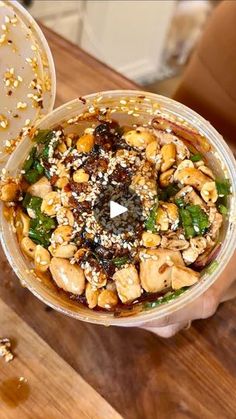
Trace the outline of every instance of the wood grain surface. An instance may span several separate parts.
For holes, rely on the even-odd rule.
[[[236,345],[236,301],[231,301],[221,306],[215,316],[207,320],[194,322],[191,328],[168,340],[162,339],[146,331],[135,328],[130,329],[90,325],[68,318],[57,312],[49,309],[26,290],[22,288],[2,254],[0,258],[0,297],[29,325],[76,371],[126,419],[216,419],[236,419],[236,365],[235,361]],[[135,88],[135,85],[70,44],[49,31],[44,30],[55,58],[58,81],[58,89],[57,104],[83,94],[105,89]]]
[[[121,419],[121,416],[90,386],[84,381],[76,371],[72,368],[54,351],[12,310],[0,300],[1,335],[11,337],[14,344],[15,359],[8,364],[1,361],[0,375],[1,379],[0,384],[0,415],[1,419],[29,418],[44,418],[57,419],[61,418],[82,419]]]

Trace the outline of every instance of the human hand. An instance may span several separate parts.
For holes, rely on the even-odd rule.
[[[174,335],[182,329],[186,329],[190,327],[192,320],[199,319],[205,319],[212,316],[217,309],[220,303],[236,297],[236,275],[235,270],[236,266],[235,253],[227,266],[219,278],[204,294],[199,297],[192,303],[172,314],[171,314],[160,320],[154,320],[140,325],[141,328],[151,331],[159,336],[168,338]]]

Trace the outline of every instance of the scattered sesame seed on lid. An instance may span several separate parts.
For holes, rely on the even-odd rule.
[[[4,32],[0,37],[0,44],[3,44],[6,40],[6,35]]]
[[[27,107],[27,103],[25,102],[18,102],[17,105],[17,109],[26,109]]]

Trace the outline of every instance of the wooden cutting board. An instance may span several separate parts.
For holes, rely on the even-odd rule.
[[[0,337],[8,337],[12,339],[15,358],[10,363],[6,363],[3,358],[0,358],[0,419],[7,419],[15,418],[21,419],[32,418],[57,419],[61,418],[92,419],[120,419],[122,418],[90,385],[86,383],[76,371],[71,367],[46,343],[0,299]],[[59,338],[63,339],[63,330]]]

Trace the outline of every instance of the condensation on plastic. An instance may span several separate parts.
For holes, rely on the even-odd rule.
[[[232,185],[232,195],[229,203],[230,213],[229,222],[224,224],[223,242],[219,253],[216,258],[218,265],[213,273],[204,275],[199,282],[176,299],[152,309],[127,317],[115,318],[112,313],[95,312],[71,300],[62,293],[58,292],[51,283],[45,283],[36,278],[30,271],[33,266],[22,254],[15,235],[8,222],[4,219],[3,212],[0,213],[0,220],[2,227],[2,232],[1,236],[2,244],[9,262],[22,283],[31,290],[34,295],[53,308],[65,314],[80,320],[100,324],[109,325],[134,326],[147,321],[163,318],[192,302],[210,287],[217,279],[225,267],[233,253],[236,243],[236,228],[235,224],[236,216],[235,200],[236,184],[236,164],[231,151],[220,135],[209,123],[196,113],[185,106],[168,98],[146,92],[132,91],[112,91],[84,97],[92,103],[95,97],[103,97],[99,103],[99,107],[114,106],[127,98],[137,100],[137,97],[144,96],[150,101],[141,100],[141,110],[139,110],[139,118],[119,112],[113,114],[114,118],[122,123],[146,123],[150,121],[150,115],[146,112],[153,103],[157,104],[161,113],[181,118],[206,136],[213,149],[208,155],[209,162],[217,169],[219,174],[223,172],[229,178]],[[50,128],[84,111],[86,107],[80,100],[75,100],[56,109],[39,123],[38,128]],[[13,176],[17,174],[32,145],[28,138],[20,144],[9,160],[6,167]]]
[[[56,87],[56,79],[53,59],[47,42],[40,28],[30,14],[16,1],[8,1],[4,2],[0,1],[0,27],[2,28],[1,37],[4,36],[0,45],[0,76],[2,81],[0,106],[0,120],[5,120],[7,124],[6,129],[0,125],[0,167],[4,165],[10,154],[6,150],[6,145],[11,150],[12,139],[14,144],[14,142],[22,131],[26,130],[29,126],[34,125],[37,120],[51,112],[54,106]],[[37,90],[31,84],[32,80],[38,80],[42,87],[42,106],[35,106],[37,101],[31,96],[37,94]],[[10,85],[7,85],[5,77],[12,70],[12,77]],[[24,108],[19,108],[19,102],[27,106]],[[14,81],[18,84],[14,87]]]

